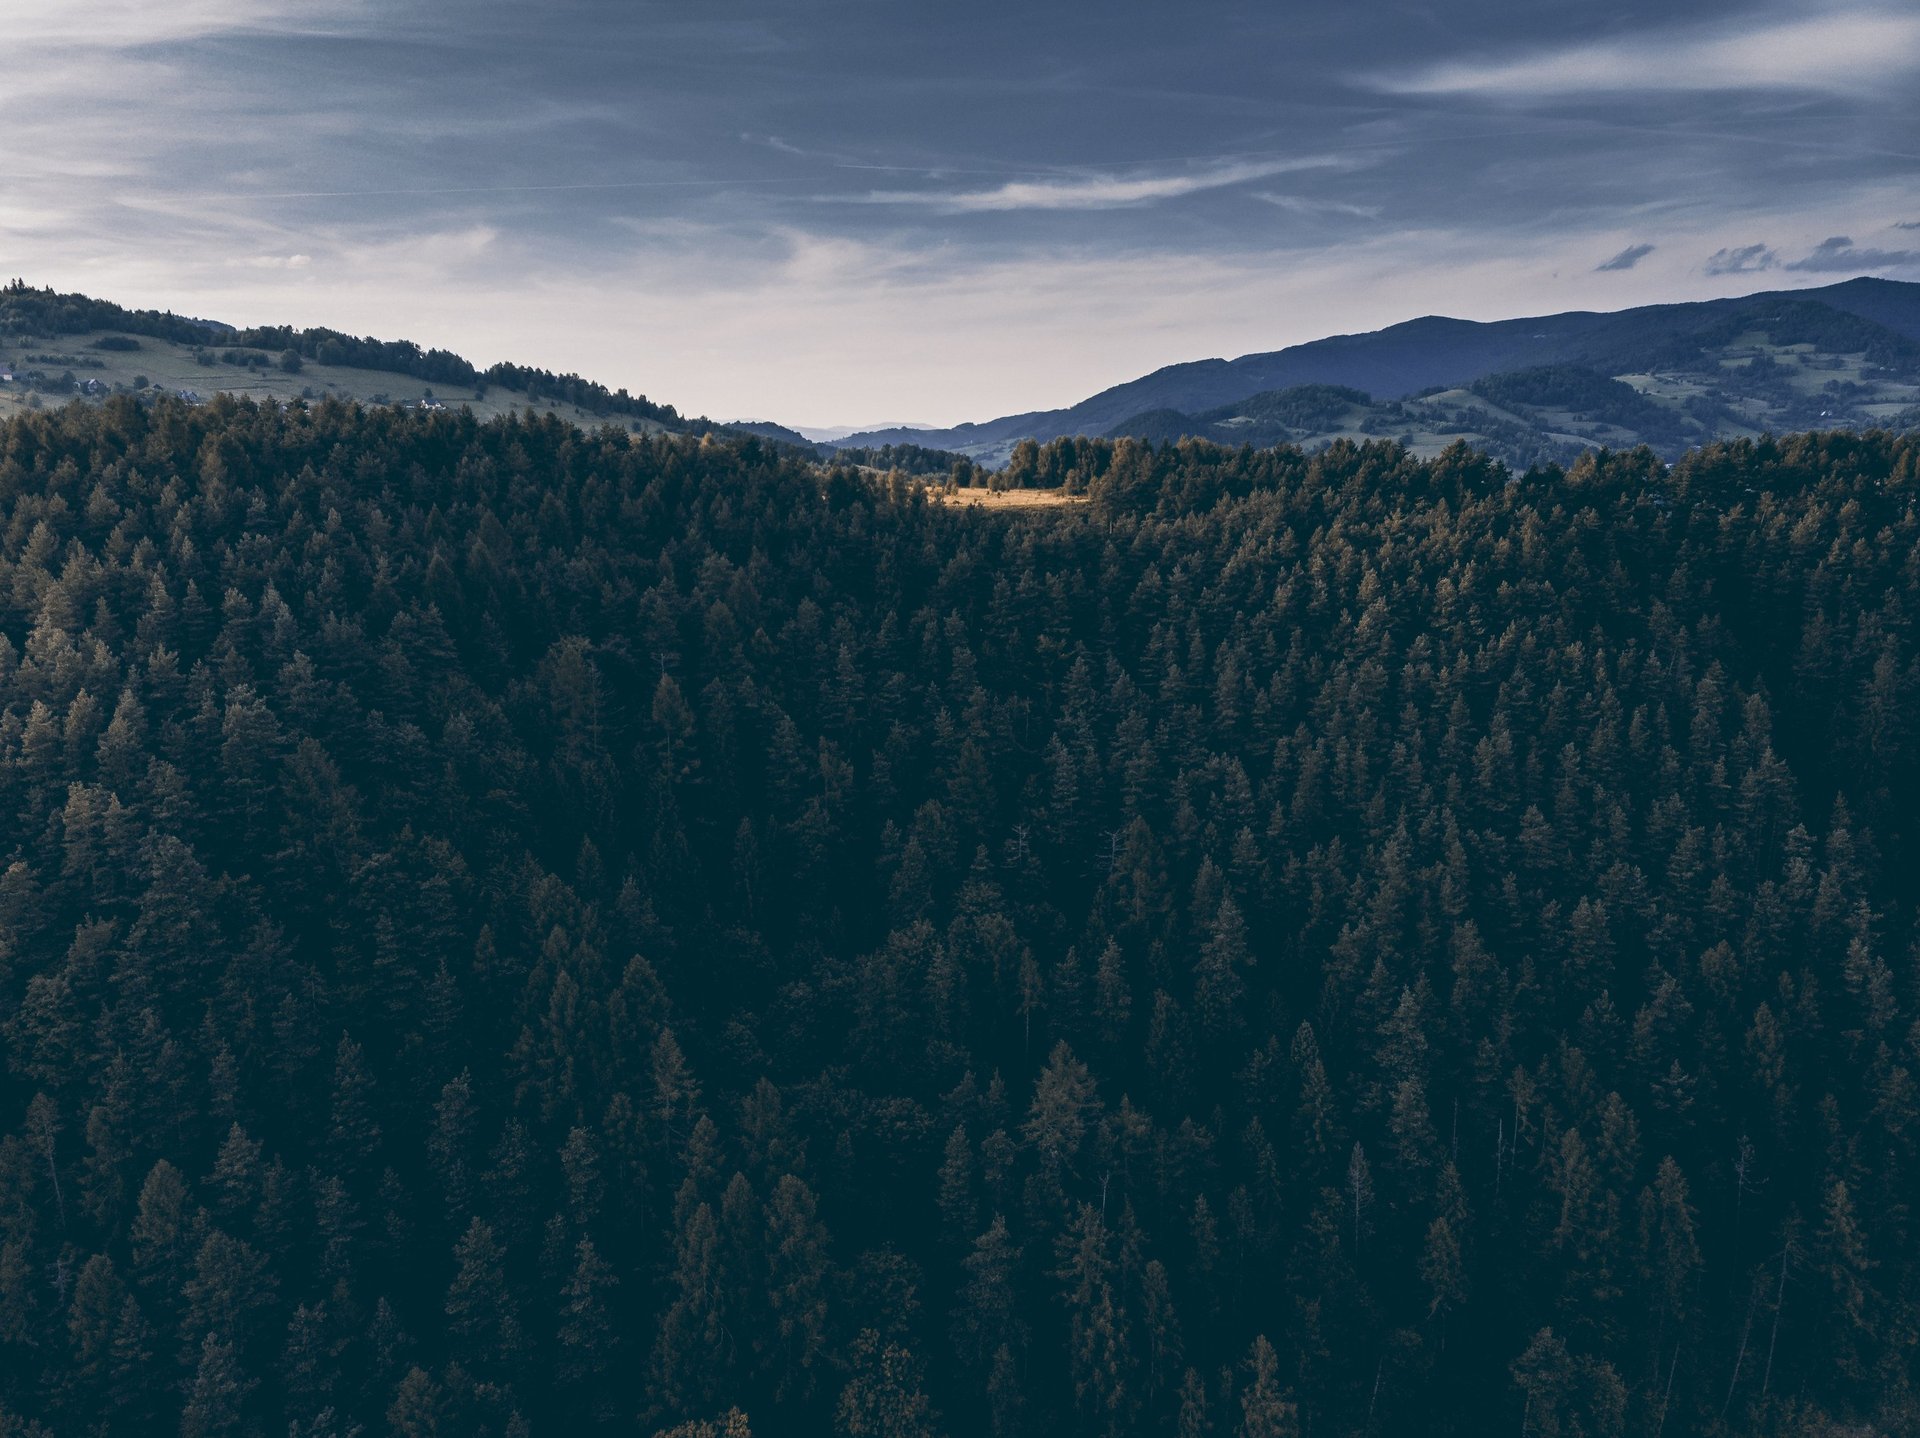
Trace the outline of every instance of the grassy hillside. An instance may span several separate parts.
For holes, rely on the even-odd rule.
[[[85,296],[30,288],[17,281],[0,292],[0,377],[0,417],[77,398],[98,400],[110,395],[167,393],[193,400],[221,393],[274,402],[328,398],[407,406],[464,405],[482,418],[531,409],[583,426],[615,423],[636,433],[703,432],[717,427],[709,420],[684,418],[672,407],[581,379],[505,363],[482,370],[458,355],[405,342],[358,338],[323,328],[300,330],[277,326],[244,331],[221,323],[123,307]]]
[[[224,364],[203,365],[194,358],[198,347],[141,337],[137,351],[102,351],[91,348],[94,335],[7,344],[0,352],[0,371],[13,370],[12,383],[0,383],[0,418],[45,405],[118,393],[160,392],[200,399],[219,393],[280,402],[331,397],[371,404],[429,405],[434,402],[469,406],[482,418],[534,408],[587,427],[606,419],[566,401],[530,402],[525,394],[497,388],[451,390],[394,372],[304,362],[299,372]],[[657,421],[631,420],[634,430],[644,432],[665,428]]]

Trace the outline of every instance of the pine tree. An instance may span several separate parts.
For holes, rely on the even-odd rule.
[[[473,1184],[470,1169],[470,1152],[476,1120],[470,1072],[464,1070],[443,1087],[435,1111],[434,1125],[427,1143],[427,1155],[438,1179],[447,1220],[453,1225],[469,1213],[473,1199]]]
[[[1049,1191],[1057,1193],[1075,1163],[1097,1100],[1093,1083],[1086,1066],[1077,1059],[1063,1040],[1055,1045],[1047,1064],[1036,1081],[1033,1100],[1022,1134],[1037,1156],[1042,1180]]]
[[[947,1139],[939,1174],[937,1203],[944,1237],[950,1245],[957,1247],[967,1242],[977,1224],[978,1208],[974,1190],[973,1156],[965,1125],[956,1126]]]
[[[1420,1264],[1420,1275],[1430,1298],[1427,1317],[1441,1319],[1443,1336],[1446,1319],[1465,1302],[1467,1291],[1465,1274],[1459,1242],[1447,1217],[1441,1215],[1434,1218],[1429,1225]]]
[[[782,1404],[806,1400],[828,1360],[829,1307],[827,1299],[830,1277],[828,1233],[817,1217],[815,1195],[801,1179],[790,1174],[781,1176],[766,1207],[766,1292],[772,1320],[772,1345],[769,1357],[775,1400]]]
[[[1183,1376],[1180,1391],[1180,1400],[1175,1430],[1178,1438],[1206,1438],[1213,1428],[1204,1382],[1195,1368],[1188,1367]]]
[[[1118,1049],[1127,1034],[1132,1010],[1132,1001],[1124,953],[1116,941],[1110,938],[1101,952],[1096,968],[1094,1010],[1101,1040],[1109,1050]]]
[[[455,1272],[446,1294],[444,1309],[456,1352],[475,1366],[510,1371],[520,1356],[522,1338],[518,1313],[506,1280],[504,1255],[489,1226],[476,1216],[453,1250]]]
[[[576,1392],[573,1400],[582,1410],[604,1419],[610,1412],[599,1395],[617,1351],[620,1337],[608,1305],[609,1294],[619,1283],[612,1270],[598,1254],[590,1237],[581,1237],[576,1248],[576,1260],[572,1277],[561,1293],[561,1320],[557,1336],[560,1344],[560,1377],[563,1384]]]
[[[919,1362],[909,1350],[896,1343],[884,1342],[874,1330],[863,1330],[851,1350],[852,1373],[839,1398],[835,1418],[835,1433],[841,1438],[939,1438],[930,1403],[924,1391]]]
[[[1026,1402],[1019,1374],[1019,1365],[1010,1346],[1003,1343],[995,1352],[986,1382],[986,1395],[990,1434],[995,1438],[1020,1438]]]
[[[711,1404],[721,1370],[725,1298],[718,1285],[718,1230],[712,1209],[704,1202],[692,1208],[676,1241],[675,1265],[669,1290],[669,1302],[657,1329],[651,1364],[652,1386],[660,1404],[669,1409],[684,1412]]]
[[[1061,1266],[1058,1271],[1069,1320],[1068,1357],[1076,1404],[1092,1428],[1113,1438],[1126,1431],[1138,1402],[1131,1388],[1133,1363],[1129,1317],[1115,1285],[1115,1270],[1107,1228],[1092,1204],[1081,1205],[1072,1226],[1061,1237]]]
[[[104,1410],[110,1418],[117,1418],[135,1431],[152,1417],[149,1400],[150,1367],[153,1357],[153,1333],[136,1299],[130,1294],[122,1302],[114,1327],[108,1358]]]
[[[75,1283],[66,1326],[71,1349],[71,1372],[76,1399],[84,1395],[93,1402],[105,1388],[115,1328],[128,1295],[109,1255],[97,1253],[88,1259]]]
[[[370,1168],[381,1133],[374,1115],[376,1110],[375,1083],[365,1064],[363,1048],[343,1032],[335,1052],[331,1109],[327,1137],[327,1155],[334,1171],[344,1176],[360,1173]]]
[[[122,1219],[128,1201],[127,1168],[133,1156],[131,1128],[134,1110],[129,1091],[133,1076],[124,1054],[116,1053],[109,1067],[100,1101],[89,1111],[85,1134],[89,1151],[81,1163],[79,1182],[81,1208],[103,1230],[113,1231]]]
[[[436,1438],[440,1434],[443,1399],[442,1390],[425,1371],[416,1366],[410,1369],[396,1389],[385,1415],[393,1438]]]
[[[169,1300],[184,1281],[189,1245],[187,1188],[177,1169],[164,1159],[158,1160],[144,1181],[129,1234],[134,1271],[145,1289]]]
[[[1278,1383],[1278,1361],[1270,1342],[1263,1336],[1255,1337],[1246,1362],[1248,1376],[1241,1398],[1240,1438],[1297,1438],[1299,1427],[1295,1405],[1284,1396]]]
[[[1201,949],[1194,979],[1194,1011],[1202,1038],[1212,1045],[1244,1026],[1245,981],[1242,973],[1252,964],[1245,922],[1231,895],[1222,898],[1211,925],[1210,937]]]
[[[214,1438],[242,1431],[245,1403],[255,1383],[244,1375],[237,1360],[234,1345],[209,1331],[199,1346],[199,1360],[180,1419],[179,1432],[182,1438]]]
[[[1874,1265],[1867,1252],[1865,1237],[1854,1209],[1850,1190],[1845,1182],[1836,1178],[1826,1186],[1822,1224],[1816,1236],[1815,1260],[1825,1292],[1827,1320],[1825,1325],[1832,1361],[1844,1379],[1857,1383],[1864,1377],[1870,1362],[1874,1340],[1877,1299],[1869,1275]]]
[[[1662,1338],[1687,1333],[1694,1313],[1695,1290],[1702,1261],[1686,1181],[1677,1163],[1670,1156],[1661,1161],[1653,1189],[1643,1196],[1642,1243],[1652,1302],[1652,1334],[1657,1355]]]
[[[1020,1255],[1010,1238],[1005,1218],[997,1214],[987,1229],[974,1240],[972,1250],[962,1264],[966,1276],[956,1300],[951,1327],[952,1342],[963,1362],[976,1374],[987,1370],[993,1354],[1003,1346],[1015,1351],[1024,1346],[1025,1328],[1019,1316],[1019,1296],[1016,1285]]]
[[[186,1306],[182,1324],[185,1335],[216,1333],[243,1350],[258,1331],[262,1312],[273,1300],[277,1285],[264,1256],[243,1241],[216,1228],[208,1232],[196,1255],[193,1275],[182,1288]]]

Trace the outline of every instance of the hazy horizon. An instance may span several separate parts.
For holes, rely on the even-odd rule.
[[[235,322],[324,325],[576,372],[695,412],[829,430],[853,415],[909,414],[935,426],[1063,405],[1170,363],[1251,353],[1437,313],[1477,319],[1709,298],[1872,274],[1920,280],[1920,16],[1876,3],[1508,6],[1484,0],[1354,11],[1324,3],[1257,15],[1235,5],[986,7],[908,16],[864,4],[466,6],[455,25],[420,4],[186,2],[164,11],[116,1],[15,17],[0,77],[14,103],[0,135],[0,269],[38,283]]]

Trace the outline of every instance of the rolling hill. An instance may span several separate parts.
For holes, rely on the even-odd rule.
[[[1558,456],[1594,445],[1647,442],[1669,455],[1691,443],[1782,429],[1902,424],[1920,400],[1920,285],[1861,277],[1828,287],[1602,313],[1576,312],[1487,323],[1429,316],[1370,333],[1329,337],[1274,352],[1172,365],[1061,410],[1030,412],[944,430],[895,430],[850,436],[841,445],[921,444],[996,463],[1018,440],[1084,434],[1169,439],[1188,433],[1232,442],[1316,444],[1341,436],[1394,436],[1427,453],[1464,438],[1514,461]],[[1328,385],[1353,393],[1344,410],[1305,423],[1280,419],[1294,391]],[[1505,374],[1536,377],[1516,384],[1483,384]],[[1558,374],[1559,390],[1540,390],[1541,374]],[[1614,380],[1641,400],[1596,384]]]
[[[483,369],[456,354],[411,343],[360,338],[324,328],[267,327],[243,330],[217,321],[130,308],[78,294],[62,294],[15,282],[0,291],[0,419],[28,408],[120,393],[171,393],[194,401],[219,393],[280,402],[331,397],[369,404],[432,408],[450,403],[469,407],[482,419],[531,408],[585,427],[611,423],[639,432],[701,433],[729,427],[681,415],[672,407],[570,375],[503,363]],[[813,450],[804,437],[781,430],[763,437]]]

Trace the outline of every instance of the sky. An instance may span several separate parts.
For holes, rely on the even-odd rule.
[[[318,324],[577,373],[709,416],[816,426],[954,422],[1067,404],[1168,363],[1254,352],[1435,313],[1480,319],[1722,296],[1872,274],[1920,281],[1920,8],[1910,0],[1424,0],[1074,0],[698,0],[461,0],[0,0],[0,272],[45,285],[237,323]]]

